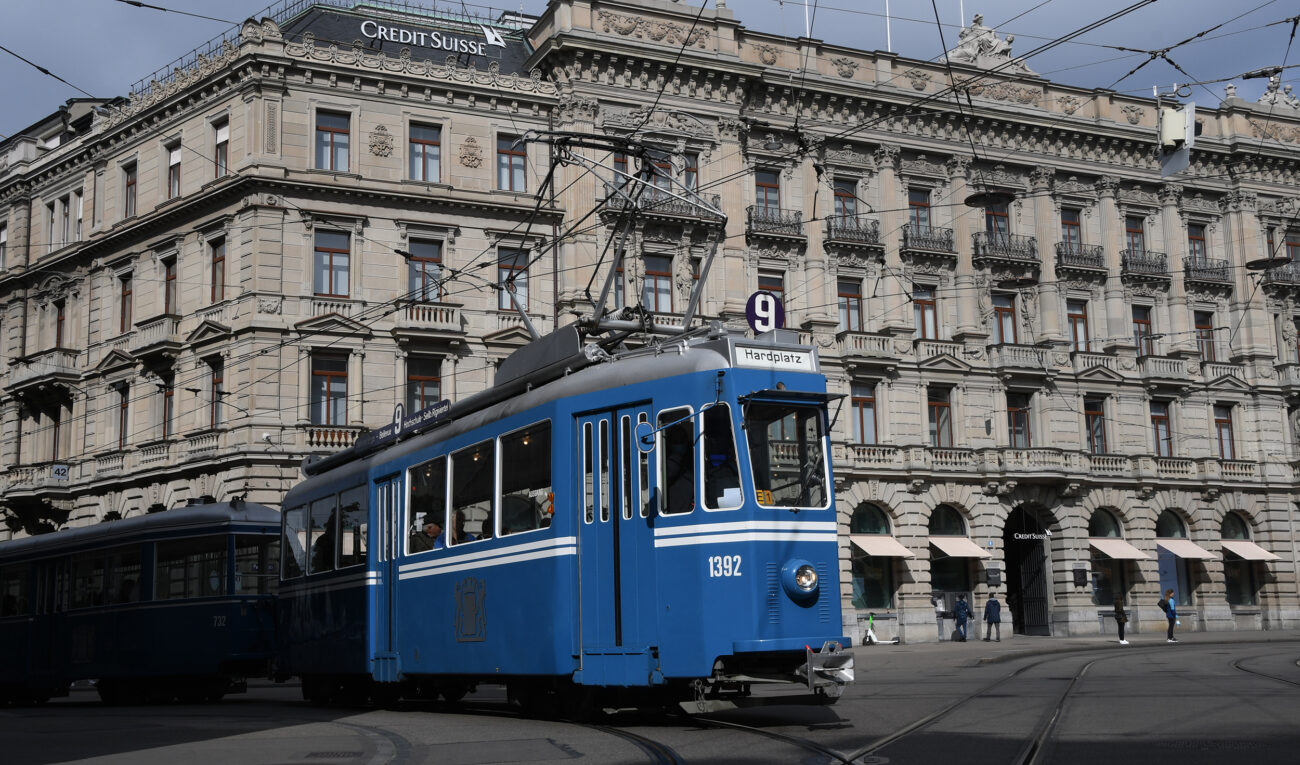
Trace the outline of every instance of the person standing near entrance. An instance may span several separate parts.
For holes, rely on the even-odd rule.
[[[932,596],[932,604],[934,608],[939,640],[942,641],[944,637],[944,601],[941,593],[934,593]]]
[[[1172,643],[1178,642],[1174,635],[1174,627],[1179,622],[1174,599],[1174,589],[1167,589],[1162,600],[1158,602],[1158,606],[1164,611],[1167,619],[1167,642]]]
[[[1120,645],[1128,645],[1129,643],[1125,638],[1125,628],[1127,620],[1127,616],[1125,611],[1123,597],[1120,593],[1114,596],[1114,618],[1116,622],[1119,641]]]
[[[994,593],[990,592],[988,601],[986,603],[984,613],[984,620],[986,625],[984,642],[990,641],[990,634],[996,633],[997,636],[994,642],[1000,642],[1000,617],[1001,605]]]
[[[954,614],[956,622],[956,627],[960,642],[966,642],[967,638],[967,623],[968,619],[971,614],[971,609],[965,598],[965,593],[957,595],[957,601],[954,608]]]

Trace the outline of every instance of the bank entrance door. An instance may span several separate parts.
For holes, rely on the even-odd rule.
[[[1016,634],[1050,635],[1050,620],[1047,575],[1047,558],[1050,547],[1050,537],[1046,529],[1031,512],[1018,508],[1009,515],[1004,532],[1004,546],[1007,574],[1007,592],[1006,603],[1014,622]]]

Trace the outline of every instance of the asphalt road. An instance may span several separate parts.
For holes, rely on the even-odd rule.
[[[658,714],[617,714],[587,725],[520,718],[506,706],[503,689],[485,686],[456,707],[407,703],[396,708],[315,708],[301,701],[295,686],[259,686],[214,705],[104,707],[88,689],[38,708],[0,708],[0,763],[82,763],[282,765],[292,763],[477,765],[487,763],[800,763],[1014,763],[1223,765],[1227,763],[1300,763],[1300,642],[1167,644],[1162,641],[1124,647],[1104,643],[1064,653],[1001,654],[993,663],[965,646],[911,651],[902,646],[859,649],[858,681],[833,708],[778,707],[718,714],[706,719]]]

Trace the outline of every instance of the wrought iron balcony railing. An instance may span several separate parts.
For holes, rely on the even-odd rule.
[[[718,215],[700,204],[679,198],[657,188],[644,188],[641,193],[640,201],[642,209],[648,213],[667,216],[718,219]],[[607,202],[609,209],[621,210],[629,206],[629,200],[619,195],[607,195],[600,193],[600,201]],[[721,201],[721,194],[699,194],[700,198],[706,203],[716,209],[720,209]]]
[[[902,244],[904,249],[911,250],[923,250],[947,253],[955,253],[954,234],[952,229],[913,225],[909,224],[902,229]]]
[[[975,258],[996,258],[1035,263],[1038,261],[1035,237],[984,231],[974,233],[972,239]]]
[[[803,236],[803,215],[801,210],[791,210],[761,206],[749,206],[747,210],[747,227],[750,232],[757,233],[767,233],[790,236]]]
[[[1192,281],[1216,283],[1231,283],[1232,279],[1230,265],[1227,260],[1192,257],[1185,257],[1184,262],[1185,279]]]
[[[1169,278],[1167,258],[1165,253],[1143,250],[1121,250],[1122,273],[1128,274]]]
[[[1099,245],[1085,245],[1077,243],[1063,242],[1058,242],[1055,246],[1058,259],[1058,267],[1105,271],[1107,267],[1105,260],[1104,248]]]
[[[880,226],[879,221],[856,217],[833,217],[826,220],[826,237],[828,241],[849,242],[870,245],[880,245]]]

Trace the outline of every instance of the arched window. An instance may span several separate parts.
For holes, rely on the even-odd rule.
[[[940,505],[933,511],[929,525],[929,534],[933,536],[966,536],[965,524],[959,511],[948,505]]]
[[[1126,592],[1125,571],[1124,561],[1114,559],[1094,548],[1092,552],[1092,576],[1093,602],[1101,607],[1113,605],[1115,595]],[[1088,536],[1094,538],[1122,538],[1120,525],[1113,514],[1106,510],[1098,508],[1089,519]]]
[[[931,570],[931,587],[933,591],[952,592],[969,592],[972,588],[971,568],[969,559],[962,557],[950,557],[939,554],[936,548],[932,547]],[[939,505],[932,513],[929,525],[929,535],[934,536],[966,536],[966,525],[959,511],[948,505]]]
[[[1156,529],[1156,536],[1159,538],[1187,538],[1186,528],[1181,519],[1176,513],[1170,510],[1163,510],[1157,520]]]
[[[852,563],[852,603],[855,608],[866,609],[889,609],[894,607],[895,578],[893,558],[866,554],[855,548]],[[887,514],[875,505],[870,503],[862,503],[854,511],[850,521],[851,534],[887,535],[891,532]]]
[[[1192,606],[1192,595],[1193,581],[1191,577],[1191,565],[1189,560],[1157,544],[1158,572],[1161,592],[1172,588],[1175,592],[1176,604],[1182,606]],[[1187,539],[1186,527],[1179,515],[1174,511],[1166,509],[1158,517],[1156,525],[1156,538],[1161,539]]]
[[[1230,605],[1254,605],[1258,604],[1257,583],[1253,561],[1246,560],[1225,549],[1224,555],[1225,597]],[[1230,512],[1225,515],[1221,525],[1221,538],[1227,540],[1250,540],[1250,529],[1248,523],[1237,513]]]

